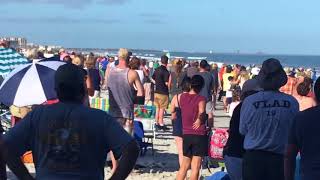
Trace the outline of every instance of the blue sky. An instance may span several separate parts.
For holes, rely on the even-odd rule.
[[[81,47],[114,48],[122,47],[152,49],[163,49],[184,51],[221,52],[235,52],[239,50],[244,53],[251,53],[260,52],[282,54],[320,54],[320,14],[319,7],[320,1],[314,0],[303,1],[295,0],[270,0],[266,1],[250,0],[1,0],[0,11],[0,36],[23,36],[36,43],[62,45],[66,47]]]

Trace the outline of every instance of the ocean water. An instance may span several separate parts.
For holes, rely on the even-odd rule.
[[[292,55],[276,55],[256,54],[258,55],[252,54],[225,54],[221,53],[217,54],[203,53],[170,53],[171,56],[193,57],[206,57],[207,61],[212,61],[223,62],[227,64],[240,64],[244,65],[255,64],[262,64],[263,61],[269,58],[275,58],[279,60],[283,65],[284,66],[296,67],[313,68],[319,69],[320,67],[320,56],[314,56]]]
[[[223,62],[227,64],[232,64],[251,65],[258,64],[256,65],[262,64],[263,61],[269,58],[274,58],[279,59],[283,66],[297,67],[310,68],[314,68],[320,71],[320,56],[302,55],[283,55],[261,54],[239,54],[217,53],[201,53],[193,52],[195,53],[187,52],[169,52],[171,58],[178,57],[184,58],[190,60],[200,60],[205,59],[209,61],[219,62]],[[168,52],[153,50],[132,50],[134,55],[146,58],[155,59],[159,59],[163,55],[168,53]],[[82,49],[82,51],[91,52],[98,52],[96,53],[115,55],[117,54],[117,49],[99,50],[86,49],[86,50]]]

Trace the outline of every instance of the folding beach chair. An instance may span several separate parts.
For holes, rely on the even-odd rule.
[[[146,154],[148,147],[151,147],[152,151],[152,155],[154,155],[153,138],[155,137],[152,135],[148,135],[148,136],[144,134],[144,131],[142,122],[138,121],[134,121],[134,137],[139,144],[140,146],[141,152],[141,156],[144,156]]]
[[[143,105],[135,105],[134,112],[135,121],[136,120],[142,122],[144,129],[145,132],[148,133],[152,133],[154,138],[156,137],[156,133],[154,123],[155,125],[155,116],[156,110],[155,106]]]

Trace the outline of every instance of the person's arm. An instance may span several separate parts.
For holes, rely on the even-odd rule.
[[[223,75],[222,74],[220,82],[221,84],[221,89],[223,92],[224,80]]]
[[[144,89],[139,77],[138,73],[136,71],[132,70],[130,70],[129,73],[129,79],[130,83],[133,83],[137,89],[137,96],[140,97],[144,96]]]
[[[145,77],[149,77],[149,70],[144,66],[143,65],[142,69]]]
[[[110,62],[107,66],[107,70],[106,68],[104,79],[103,82],[103,88],[106,89],[107,87],[107,83],[110,71],[111,65],[111,64]]]
[[[210,92],[213,94],[215,94],[215,90],[216,86],[215,85],[215,81],[213,76],[211,76],[210,88]],[[212,100],[213,102],[213,99]]]
[[[174,120],[176,119],[176,116],[175,107],[178,105],[176,104],[178,95],[175,95],[172,99],[170,107],[171,113],[171,119]]]
[[[197,119],[193,124],[193,129],[197,129],[205,122],[206,118],[205,118],[206,116],[205,111],[206,103],[203,99],[203,101],[200,101],[198,105],[198,109],[199,107],[198,112],[199,110]]]
[[[1,155],[4,160],[7,164],[9,168],[18,178],[19,179],[26,179],[24,180],[34,179],[28,171],[24,164],[23,163],[20,158],[25,152],[30,150],[30,137],[32,133],[32,129],[31,122],[32,112],[31,112],[23,119],[6,134],[2,136],[0,141]]]
[[[134,167],[137,159],[139,156],[139,152],[140,150],[138,145],[136,141],[135,140],[131,140],[123,149],[121,158],[120,158],[118,166],[114,173],[110,179],[111,180],[113,180],[126,179],[126,178],[130,173]]]
[[[296,157],[298,153],[298,149],[296,145],[292,144],[288,144],[286,148],[286,150],[284,160],[284,166],[285,180],[294,180],[295,178],[296,159]]]
[[[5,161],[1,163],[6,163],[10,170],[16,175],[18,179],[25,180],[32,180],[34,179],[31,175],[26,167],[21,160],[21,158],[14,153],[11,152],[6,144],[5,144],[3,139],[1,135],[0,139],[1,159]]]
[[[89,70],[87,70],[87,74],[86,81],[87,92],[89,96],[93,96],[94,94],[94,89],[92,80],[90,75]]]
[[[242,105],[241,110],[240,117],[239,130],[240,134],[245,135],[246,135],[247,131],[248,131],[246,122],[249,117],[250,111],[249,103],[245,102],[247,101],[245,100]]]
[[[172,85],[172,75],[170,74],[168,82],[168,86],[169,90],[171,89]]]
[[[151,82],[151,83],[156,84],[155,79],[155,75],[156,77],[157,70],[154,70],[152,76],[149,76],[149,78]]]
[[[296,122],[297,124],[297,119],[295,118],[290,129],[289,133],[288,142],[284,156],[284,168],[285,180],[294,180],[295,175],[296,161],[296,157],[298,153],[298,149],[297,144],[298,143],[297,136],[296,131],[297,133],[297,127]]]
[[[169,87],[169,79],[170,75],[169,72],[165,72],[167,73],[164,73],[164,77],[165,85]]]
[[[139,155],[140,151],[139,147],[135,140],[122,128],[118,122],[114,119],[108,115],[107,114],[104,123],[105,121],[104,127],[105,125],[105,135],[104,133],[105,142],[108,146],[108,150],[110,150],[113,152],[115,159],[119,161],[119,162],[118,166],[110,179],[115,179],[113,180],[122,179],[126,179],[126,178],[130,173],[134,167],[137,159]]]

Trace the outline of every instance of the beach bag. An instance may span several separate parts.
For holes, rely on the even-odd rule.
[[[222,128],[218,128],[214,130],[213,130],[210,138],[209,151],[209,157],[213,158],[214,159],[223,159],[223,149],[227,142],[229,136],[228,131],[228,129]]]

